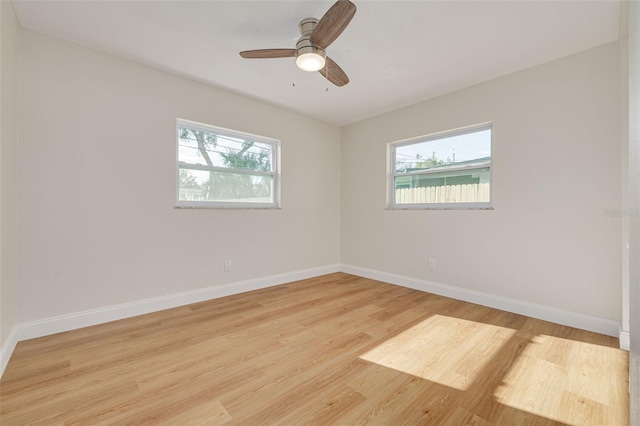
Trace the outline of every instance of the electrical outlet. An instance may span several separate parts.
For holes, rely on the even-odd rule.
[[[230,260],[225,260],[224,263],[224,271],[226,272],[231,271],[232,267],[232,261]]]
[[[434,258],[428,258],[428,269],[431,270],[435,270],[436,268],[436,259]]]

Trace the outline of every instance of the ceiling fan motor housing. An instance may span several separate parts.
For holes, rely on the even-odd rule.
[[[318,22],[317,18],[306,18],[301,21],[299,25],[301,36],[296,45],[296,62],[299,67],[306,71],[317,71],[325,67],[326,54],[325,49],[313,44],[310,40],[311,35]]]
[[[300,56],[304,54],[311,53],[319,55],[326,59],[326,53],[324,49],[311,43],[310,38],[313,31],[319,20],[315,18],[305,18],[299,23],[299,27],[301,35],[301,37],[296,44],[296,56]]]
[[[303,37],[305,36],[309,37],[313,31],[319,20],[315,18],[306,18],[302,20],[301,20],[299,24],[299,28],[300,32]]]

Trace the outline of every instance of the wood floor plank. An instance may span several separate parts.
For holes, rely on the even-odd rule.
[[[480,426],[490,426],[491,423],[462,408],[463,407],[458,407],[443,421],[443,425],[450,426],[465,426],[469,425]]]
[[[233,425],[309,424],[326,425],[360,424],[391,425],[439,424],[454,425],[550,425],[555,424],[624,426],[628,425],[628,353],[617,349],[617,339],[343,273],[336,273],[27,341],[19,342],[0,382],[0,425],[100,424]]]

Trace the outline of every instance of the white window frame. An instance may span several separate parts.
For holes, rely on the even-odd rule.
[[[418,209],[429,210],[479,209],[480,210],[489,210],[493,209],[493,171],[492,160],[489,164],[489,202],[453,203],[417,203],[411,204],[407,203],[397,204],[395,198],[396,194],[395,187],[395,181],[396,177],[403,177],[415,175],[440,174],[444,170],[431,170],[419,171],[408,173],[396,173],[396,148],[398,147],[421,143],[428,142],[450,137],[473,133],[485,130],[491,130],[491,149],[493,157],[493,126],[491,122],[477,124],[399,141],[393,142],[387,144],[387,209],[394,210],[414,210]],[[487,168],[486,164],[481,166],[470,166],[452,167],[446,171],[453,171],[470,170],[478,168]]]
[[[175,204],[176,208],[201,208],[224,209],[280,209],[280,140],[220,127],[184,119],[176,118],[176,183]],[[180,128],[185,127],[195,130],[235,138],[247,139],[257,142],[272,145],[272,150],[271,172],[267,172],[225,167],[221,167],[181,162],[179,158]],[[188,169],[211,171],[233,174],[245,174],[255,176],[272,176],[272,202],[267,203],[224,201],[192,201],[180,200],[180,167]]]

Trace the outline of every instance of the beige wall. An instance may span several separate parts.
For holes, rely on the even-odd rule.
[[[620,321],[621,242],[619,218],[605,217],[604,210],[619,209],[621,201],[620,126],[620,64],[618,43],[612,43],[342,128],[342,263],[468,289],[602,318]],[[494,210],[422,211],[391,211],[385,209],[386,165],[386,143],[483,122],[493,122],[493,192]],[[427,257],[437,259],[437,270],[427,270]]]
[[[55,39],[23,29],[21,40],[19,193],[20,220],[18,320],[23,322],[249,279],[339,263],[340,256],[340,166],[340,129],[295,113]],[[174,209],[175,187],[175,121],[177,117],[279,139],[282,153],[282,210]],[[232,259],[234,270],[223,272],[223,259]]]
[[[0,127],[0,348],[4,346],[11,331],[16,324],[17,249],[17,188],[16,183],[17,137],[17,79],[19,27],[11,2],[3,1],[0,4]]]
[[[604,215],[604,211],[620,208],[620,51],[616,42],[339,129],[269,105],[25,30],[21,33],[19,192],[20,215],[18,321],[24,322],[276,274],[339,263],[393,273],[602,318],[620,321],[620,219]],[[183,118],[281,139],[283,164],[282,209],[270,211],[240,210],[175,210],[175,117]],[[390,211],[385,209],[386,144],[392,141],[488,121],[494,124],[493,167],[494,211]],[[222,273],[223,259],[233,259],[234,271]],[[427,271],[427,257],[437,258],[437,271]]]

